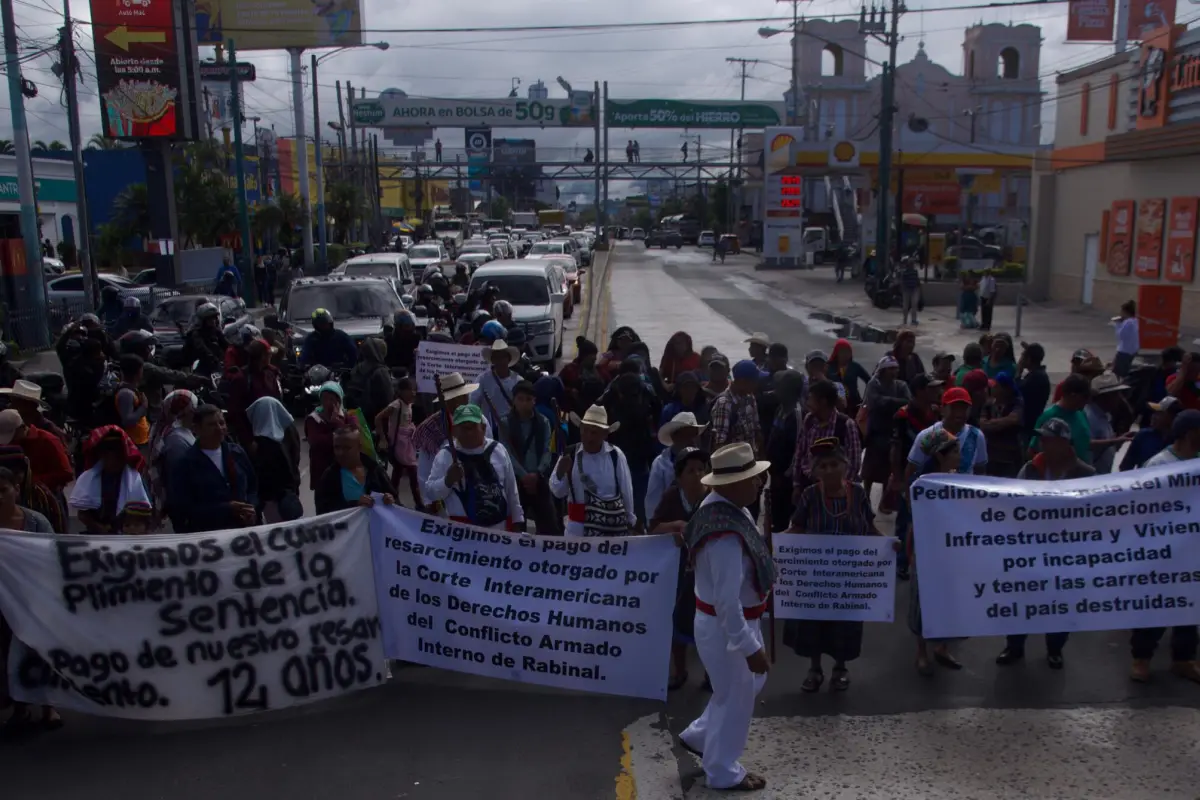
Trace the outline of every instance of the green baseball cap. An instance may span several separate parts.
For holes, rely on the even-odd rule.
[[[468,403],[455,410],[453,416],[453,424],[456,425],[468,423],[483,424],[483,416],[481,408],[477,405]]]

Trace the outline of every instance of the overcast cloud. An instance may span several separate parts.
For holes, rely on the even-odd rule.
[[[652,2],[620,0],[602,5],[581,0],[511,0],[502,4],[470,0],[434,3],[405,0],[366,0],[366,12],[367,39],[389,41],[388,52],[367,49],[343,52],[320,65],[319,84],[322,120],[336,119],[335,81],[350,82],[372,96],[386,88],[399,88],[414,96],[494,98],[507,96],[513,77],[521,79],[520,95],[537,79],[545,81],[553,97],[564,95],[554,80],[560,74],[579,89],[607,79],[611,98],[738,98],[739,85],[735,65],[726,63],[729,56],[764,60],[751,68],[746,97],[780,101],[788,81],[788,36],[760,39],[756,24],[701,26],[635,31],[536,33],[473,33],[426,35],[391,33],[384,29],[568,24],[762,17],[783,17],[791,7],[768,0],[656,0]],[[929,56],[957,74],[962,70],[962,30],[975,22],[1030,22],[1042,27],[1044,41],[1040,73],[1049,76],[1104,55],[1111,46],[1064,45],[1067,6],[1059,3],[1048,7],[907,14],[901,21],[900,61],[911,59],[923,35]],[[284,137],[293,134],[287,55],[280,50],[238,54],[257,65],[258,81],[247,90],[245,110]],[[68,139],[58,83],[50,71],[50,55],[27,63],[25,75],[39,85],[40,96],[27,104],[32,139]],[[52,43],[62,19],[51,0],[15,0],[23,54]],[[535,137],[542,160],[566,160],[592,144],[591,131],[535,131],[514,129],[499,135]],[[610,145],[616,152],[635,134],[641,144],[643,161],[676,155],[682,131],[612,130]],[[88,52],[83,57],[85,77],[80,96],[84,139],[99,130],[99,103],[96,96],[90,25],[81,25],[77,36]],[[801,7],[808,17],[858,13],[858,6],[846,0],[817,0]],[[1052,76],[1042,81],[1048,100],[1044,115],[1043,142],[1052,134],[1054,84]],[[447,148],[462,147],[462,133],[443,129],[438,134]],[[71,11],[80,21],[89,19],[88,3],[74,0]],[[963,4],[954,0],[934,0],[929,3],[912,2],[912,9]],[[867,55],[879,61],[885,56],[883,45],[871,41]],[[305,100],[311,136],[311,81],[306,75]],[[728,148],[728,137],[711,131],[712,145]]]

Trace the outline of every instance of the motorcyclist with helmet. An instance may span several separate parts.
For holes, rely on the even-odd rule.
[[[477,343],[485,346],[489,346],[497,341],[504,340],[507,335],[507,330],[502,324],[495,320],[491,319],[484,323],[477,338]]]
[[[505,340],[508,345],[518,349],[520,357],[516,364],[511,366],[512,371],[519,375],[525,380],[534,383],[545,374],[531,360],[528,351],[526,335],[523,329],[519,327],[508,327]]]
[[[514,309],[511,303],[505,300],[497,300],[492,306],[491,312],[495,319],[503,325],[507,329],[513,328],[515,324],[513,316]]]
[[[317,308],[312,315],[313,331],[306,337],[302,346],[299,362],[303,367],[319,364],[330,368],[354,366],[358,358],[357,348],[352,338],[342,330],[336,328],[332,314],[324,308]]]
[[[480,343],[480,339],[483,326],[492,319],[490,314],[481,310],[476,310],[470,315],[469,320],[466,326],[461,326],[458,332],[458,343],[468,345]]]
[[[452,296],[451,287],[449,282],[440,268],[436,272],[429,277],[428,284],[432,289],[435,296],[439,298],[442,303],[449,303]]]
[[[143,360],[142,381],[140,388],[146,396],[149,402],[148,417],[152,423],[160,417],[162,399],[165,395],[167,387],[197,389],[206,382],[202,376],[171,369],[162,366],[153,361],[158,343],[157,338],[150,330],[135,330],[125,333],[117,342],[120,355],[136,355]]]
[[[392,330],[386,338],[387,350],[387,363],[389,367],[401,367],[406,369],[410,375],[415,374],[415,366],[416,352],[421,340],[421,336],[416,326],[416,318],[411,311],[403,310],[396,313],[393,318],[394,325]]]
[[[101,291],[101,302],[99,312],[99,317],[105,330],[111,333],[122,316],[124,312],[121,293],[117,287],[112,285],[104,285]]]
[[[117,339],[130,331],[141,330],[153,330],[153,325],[143,310],[141,303],[137,297],[131,295],[124,298],[122,302],[123,310],[120,316],[111,327],[112,336]]]
[[[98,316],[92,313],[84,313],[77,322],[72,322],[66,326],[56,343],[55,349],[66,376],[69,372],[72,362],[83,353],[83,345],[87,339],[94,339],[99,342],[103,353],[109,357],[116,357],[117,353],[115,346],[104,329]]]
[[[455,266],[454,274],[452,282],[455,287],[464,290],[469,286],[470,280],[469,270],[466,264],[458,261]]]
[[[253,325],[232,323],[223,329],[223,336],[228,344],[224,356],[224,367],[226,372],[236,369],[244,369],[249,362],[248,347],[251,342],[262,337],[261,331]]]
[[[202,374],[211,374],[223,370],[226,343],[220,327],[220,311],[215,304],[204,302],[197,307],[191,328],[186,333],[183,353],[185,361],[190,364],[199,361],[198,372]]]

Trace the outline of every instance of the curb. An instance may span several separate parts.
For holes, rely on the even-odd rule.
[[[586,338],[591,338],[597,330],[603,331],[602,327],[607,321],[607,303],[603,301],[607,297],[609,268],[612,250],[595,252],[592,269],[587,274],[587,288],[581,322],[577,335]]]

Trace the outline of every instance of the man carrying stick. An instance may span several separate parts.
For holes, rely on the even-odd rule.
[[[435,457],[441,448],[450,441],[453,411],[468,403],[470,395],[479,387],[475,384],[467,384],[460,373],[455,372],[436,376],[438,410],[427,417],[417,428],[413,436],[413,443],[417,453],[418,485],[424,486],[429,477]],[[490,424],[484,419],[484,434],[490,439],[493,435]],[[420,501],[425,504],[429,513],[438,513],[425,498]]]

